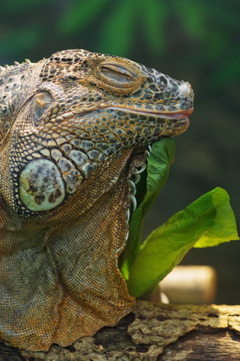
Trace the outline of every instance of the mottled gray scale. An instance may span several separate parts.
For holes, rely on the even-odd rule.
[[[89,133],[90,140],[91,139],[92,139],[97,136],[98,136],[98,133],[96,132],[93,132]],[[82,137],[82,136],[81,135],[81,137]]]
[[[93,149],[89,151],[88,150],[88,154],[89,158],[93,160],[98,159],[100,153],[99,150]]]
[[[105,139],[101,136],[98,136],[92,139],[94,142],[94,143],[103,141]]]
[[[167,78],[165,77],[167,76],[161,75],[160,78],[160,85],[165,86],[167,86],[168,82]]]
[[[81,147],[81,140],[77,139],[73,139],[72,141],[71,139],[71,144],[76,147]]]
[[[62,153],[57,149],[52,149],[50,153],[51,153],[51,157],[56,161],[57,161],[62,157]]]
[[[80,172],[79,172],[75,169],[73,169],[73,170],[64,176],[63,177],[66,184],[66,191],[68,194],[72,194],[76,192],[78,188],[81,184],[83,182],[83,178]]]
[[[71,134],[67,135],[66,138],[67,140],[71,140],[76,137],[74,136],[76,135]]]
[[[72,148],[73,147],[69,144],[63,144],[61,147],[62,150],[67,154],[69,154],[71,152]]]
[[[146,136],[149,136],[147,135],[151,134],[151,130],[148,128],[144,128],[142,134]]]
[[[184,104],[182,104],[182,109],[186,110],[189,109],[189,103],[187,102]]]
[[[157,92],[159,92],[159,88],[155,85],[157,84],[150,84],[149,87],[154,93]]]
[[[139,133],[142,131],[142,127],[140,126],[136,126],[135,129],[136,132]]]
[[[58,164],[59,169],[63,172],[68,172],[70,171],[72,167],[72,163],[67,159],[62,157],[59,161]]]
[[[82,166],[88,159],[87,155],[79,150],[73,150],[69,153],[68,157],[72,159],[77,166]]]
[[[110,144],[104,143],[97,143],[97,148],[101,150],[105,150],[109,148]]]
[[[88,133],[83,133],[83,130],[76,130],[76,135],[78,135],[83,139],[91,139],[92,138],[90,134]]]
[[[168,99],[170,97],[170,93],[169,90],[165,90],[167,91],[164,91],[164,95],[165,99]]]
[[[156,108],[156,110],[161,112],[162,110],[162,113],[165,109],[165,107],[161,105],[157,105]]]
[[[172,112],[177,111],[177,107],[173,105],[168,105],[170,106],[167,106],[168,111],[174,111]]]
[[[94,146],[93,142],[83,140],[81,143],[81,147],[85,150],[87,151],[94,147]]]
[[[145,104],[144,107],[146,110],[153,110],[153,109],[152,105],[148,104]]]
[[[91,163],[87,163],[83,165],[82,170],[83,171],[86,178],[87,179],[88,179],[91,173],[94,169],[94,167]]]
[[[155,135],[159,134],[160,131],[161,133],[161,128],[160,127],[156,127],[155,129],[154,127],[153,135]]]
[[[164,95],[161,91],[161,93],[155,93],[154,98],[152,98],[156,101],[164,99]]]
[[[100,153],[99,157],[98,158],[100,162],[102,162],[106,159],[106,155],[104,153]]]

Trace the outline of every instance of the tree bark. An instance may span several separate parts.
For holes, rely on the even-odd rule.
[[[120,321],[119,325],[114,327],[105,327],[92,337],[85,337],[77,341],[72,345],[66,348],[53,345],[48,352],[28,352],[15,349],[2,343],[0,347],[0,361],[40,361],[44,360],[49,361],[113,361],[117,360],[124,361],[132,360],[156,361],[240,361],[240,306],[194,305],[176,305],[156,304],[145,301],[138,301],[135,310],[130,314]]]

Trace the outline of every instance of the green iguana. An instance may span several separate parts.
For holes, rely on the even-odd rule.
[[[118,259],[124,248],[128,235],[129,210],[135,199],[133,194],[134,186],[145,163],[147,147],[165,136],[173,137],[185,131],[189,124],[188,116],[193,112],[193,92],[189,83],[175,80],[157,71],[123,58],[80,50],[67,50],[53,54],[50,58],[34,63],[28,62],[0,68],[0,292],[0,338],[9,341],[12,345],[29,350],[48,350],[51,344],[56,343],[62,346],[67,346],[82,336],[91,335],[105,325],[113,326],[135,306],[135,299],[129,295],[126,284],[118,268]]]

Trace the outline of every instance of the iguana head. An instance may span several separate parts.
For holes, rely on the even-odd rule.
[[[188,116],[193,110],[193,92],[189,83],[175,80],[157,71],[123,58],[93,53],[83,50],[69,50],[53,54],[50,59],[42,61],[36,65],[37,76],[35,84],[30,84],[26,91],[27,95],[23,101],[17,104],[8,134],[8,143],[11,161],[14,165],[9,178],[18,187],[13,187],[12,205],[24,217],[43,216],[42,212],[54,209],[68,200],[95,171],[105,167],[111,160],[118,157],[126,150],[142,146],[150,145],[164,136],[175,136],[185,131],[189,124]]]

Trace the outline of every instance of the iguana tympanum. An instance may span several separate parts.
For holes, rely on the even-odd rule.
[[[118,268],[118,259],[125,246],[128,233],[128,217],[133,197],[133,184],[146,159],[146,147],[166,136],[172,137],[185,131],[189,124],[188,116],[193,111],[193,92],[189,83],[175,80],[157,71],[123,58],[80,50],[68,50],[55,53],[50,58],[34,63],[28,62],[0,68],[0,292],[0,338],[9,341],[12,345],[29,350],[48,350],[51,344],[56,343],[62,346],[67,346],[82,336],[91,335],[105,325],[114,325],[134,307],[135,299],[129,295],[126,284]]]

